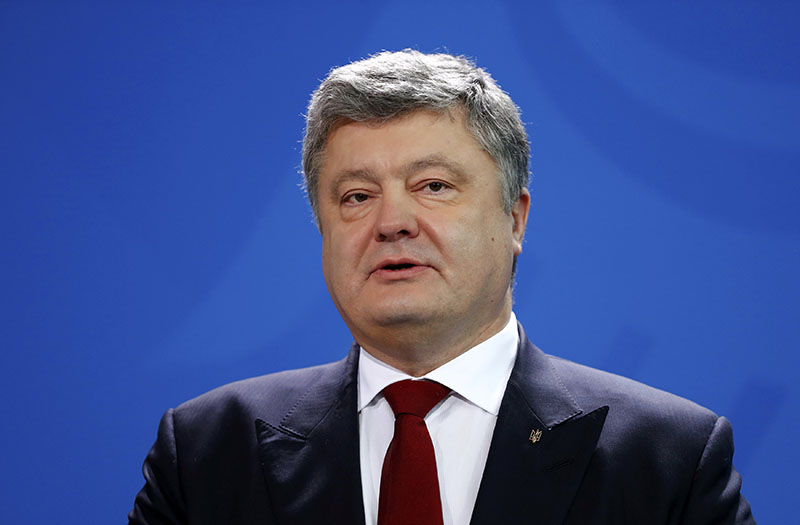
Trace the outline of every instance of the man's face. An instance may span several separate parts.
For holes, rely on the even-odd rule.
[[[381,124],[347,122],[336,126],[329,136],[319,182],[319,210],[323,244],[323,270],[331,297],[357,341],[368,348],[391,345],[409,334],[428,343],[476,344],[503,327],[511,307],[510,281],[513,256],[520,253],[530,197],[526,190],[509,215],[502,209],[501,184],[495,163],[467,130],[460,110],[444,113],[419,110]]]

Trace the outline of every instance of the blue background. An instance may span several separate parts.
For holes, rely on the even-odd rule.
[[[4,523],[122,523],[142,482],[140,467],[164,410],[216,386],[240,378],[339,359],[351,340],[328,296],[320,270],[320,241],[298,183],[304,109],[310,93],[330,68],[384,49],[446,50],[471,56],[493,74],[521,107],[533,147],[532,215],[518,274],[515,309],[533,341],[547,352],[626,375],[697,401],[732,419],[737,446],[735,461],[758,520],[783,524],[796,517],[798,367],[800,292],[800,61],[797,3],[711,2],[681,4],[566,2],[460,2],[450,5],[428,0],[382,4],[374,2],[181,4],[173,2],[0,2],[0,166],[2,431],[0,435],[0,520]]]

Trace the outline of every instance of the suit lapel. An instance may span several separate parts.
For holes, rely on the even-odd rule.
[[[330,523],[364,524],[364,513],[360,472],[356,377],[358,352],[352,349],[347,359],[330,367],[320,369],[321,375],[313,379],[313,386],[278,424],[256,419],[262,468],[268,487],[270,501],[278,522],[287,524]]]
[[[520,326],[520,345],[517,359],[502,402],[480,488],[471,520],[471,524],[518,523],[523,518],[539,524],[563,523],[596,445],[609,407],[601,407],[587,413],[575,402],[550,364],[547,356],[529,342]]]
[[[544,354],[529,342],[520,326],[520,345],[517,359],[502,402],[471,524],[517,523],[522,517],[540,524],[561,523],[565,519],[600,435],[609,407],[601,407],[587,413],[574,401]],[[330,367],[320,369],[320,376],[313,378],[313,386],[278,424],[258,419],[255,423],[259,441],[259,453],[272,507],[279,523],[335,523],[364,524],[364,513],[360,474],[356,381],[358,352],[352,349],[347,359]]]

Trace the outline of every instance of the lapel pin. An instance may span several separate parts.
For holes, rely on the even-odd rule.
[[[532,429],[532,430],[529,437],[529,439],[533,445],[534,444],[540,441],[542,434],[542,430],[538,429]]]

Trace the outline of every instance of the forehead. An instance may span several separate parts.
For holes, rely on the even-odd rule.
[[[463,112],[456,109],[446,111],[416,110],[385,121],[356,122],[351,120],[339,120],[329,134],[320,169],[321,178],[328,180],[342,171],[367,170],[376,171],[405,168],[412,164],[422,167],[431,166],[438,164],[447,167],[478,160],[495,164],[467,128]]]
[[[401,112],[389,118],[379,118],[367,120],[356,120],[344,117],[341,117],[334,121],[328,132],[328,138],[340,127],[351,124],[356,124],[364,126],[368,128],[379,128],[387,124],[395,123],[410,120],[424,116],[434,120],[441,118],[446,118],[453,122],[461,121],[463,124],[466,120],[466,109],[460,106],[455,106],[440,109],[422,107]]]

